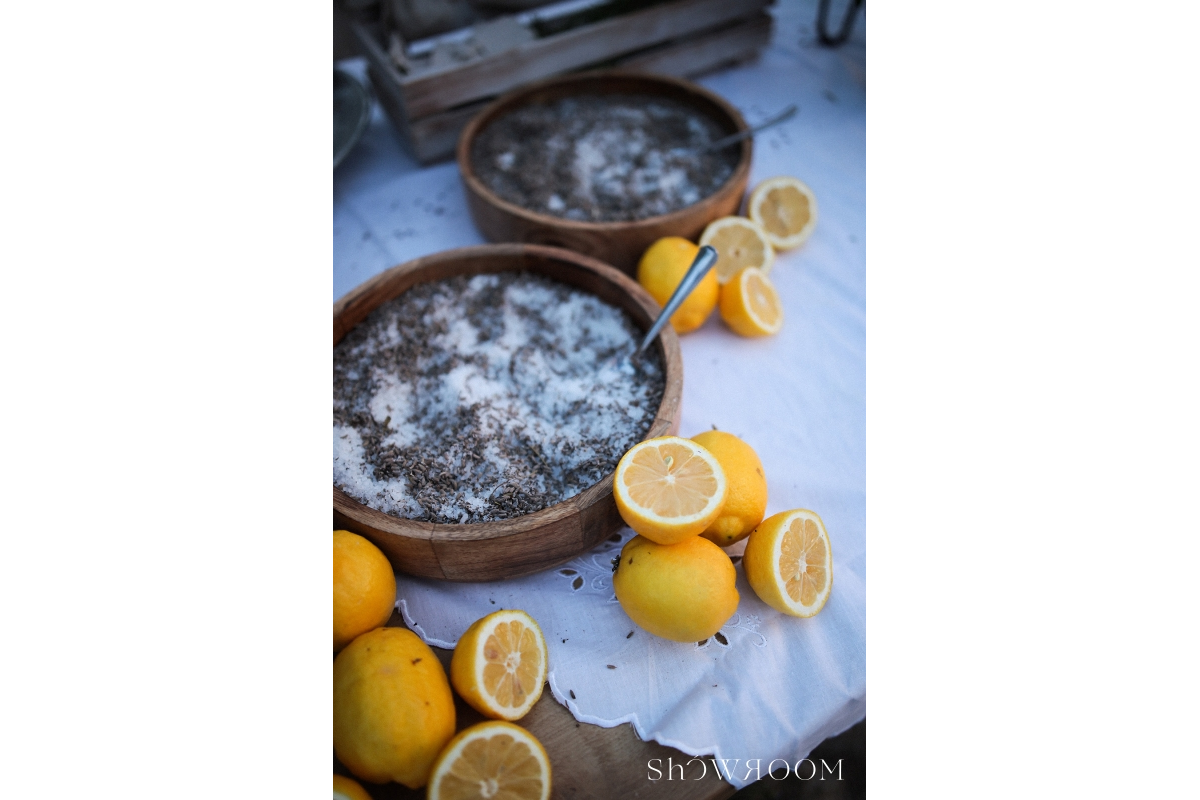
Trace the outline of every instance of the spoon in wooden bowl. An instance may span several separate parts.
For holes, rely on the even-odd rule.
[[[615,368],[624,373],[630,370],[640,371],[641,355],[658,336],[673,314],[718,261],[718,253],[713,247],[706,245],[701,247],[681,281],[643,338],[639,346],[623,355],[619,352],[606,359],[597,367],[601,370]]]
[[[672,315],[716,263],[718,259],[718,252],[710,245],[704,245],[699,250],[694,260],[678,286],[667,302],[633,355],[642,353],[659,334]]]
[[[673,314],[718,260],[718,253],[713,247],[706,245],[700,248],[695,258],[677,287],[645,335],[639,346],[623,355],[618,352],[601,363],[600,368],[616,368],[622,371],[637,369],[636,363],[640,361],[640,356],[658,336]]]
[[[697,153],[711,152],[719,150],[752,136],[765,129],[785,121],[789,119],[797,113],[799,107],[795,104],[791,104],[779,114],[746,130],[730,135],[709,143],[697,149]]]

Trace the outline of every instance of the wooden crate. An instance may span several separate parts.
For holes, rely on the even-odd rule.
[[[460,131],[477,112],[497,96],[531,81],[576,70],[615,66],[687,78],[753,57],[771,40],[772,18],[765,10],[774,0],[676,0],[658,3],[539,38],[521,14],[502,16],[443,36],[419,58],[410,57],[397,30],[356,20],[351,22],[351,30],[368,61],[370,77],[383,107],[420,163],[430,163],[451,157]],[[454,58],[443,56],[452,49]]]

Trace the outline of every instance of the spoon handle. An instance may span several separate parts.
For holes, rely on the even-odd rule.
[[[698,152],[708,152],[718,150],[747,138],[764,129],[787,120],[796,114],[799,106],[792,104],[779,114],[748,129],[714,141],[700,148]]]
[[[694,261],[646,335],[636,352],[643,352],[660,332],[671,316],[716,263],[718,258],[717,250],[708,245],[701,247]]]

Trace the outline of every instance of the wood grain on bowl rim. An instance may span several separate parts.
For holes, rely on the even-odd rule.
[[[612,496],[612,473],[580,494],[542,510],[503,521],[469,524],[441,524],[397,518],[365,506],[334,485],[334,526],[364,535],[382,549],[396,569],[412,575],[455,581],[480,582],[516,577],[554,567],[596,546],[623,525]],[[422,257],[388,269],[347,293],[333,307],[334,346],[372,311],[416,284],[455,276],[525,270],[582,289],[626,311],[643,331],[649,328],[661,308],[640,286],[618,270],[594,258],[560,248],[514,243],[459,248]],[[666,371],[663,399],[645,439],[677,433],[682,386],[682,362],[677,335],[668,324],[656,341]]]
[[[690,81],[661,75],[619,70],[587,72],[544,80],[508,94],[483,109],[464,128],[458,142],[456,157],[471,216],[484,237],[493,242],[524,242],[565,247],[598,258],[632,275],[643,252],[655,241],[666,236],[678,236],[695,241],[712,220],[738,213],[748,183],[753,152],[753,137],[741,141],[739,162],[726,182],[713,193],[691,205],[667,214],[632,221],[582,222],[542,214],[504,200],[489,189],[475,174],[470,155],[473,141],[482,129],[497,117],[517,107],[582,94],[656,94],[684,102],[722,124],[729,135],[748,129],[738,110],[716,94]]]

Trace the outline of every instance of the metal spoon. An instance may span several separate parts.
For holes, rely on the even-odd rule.
[[[658,335],[671,316],[700,282],[718,260],[718,253],[713,247],[706,245],[701,247],[689,269],[633,355],[643,352]]]
[[[748,129],[717,140],[699,148],[696,152],[700,153],[709,152],[721,149],[751,136],[762,130],[787,120],[797,113],[799,107],[793,103],[778,115]]]

